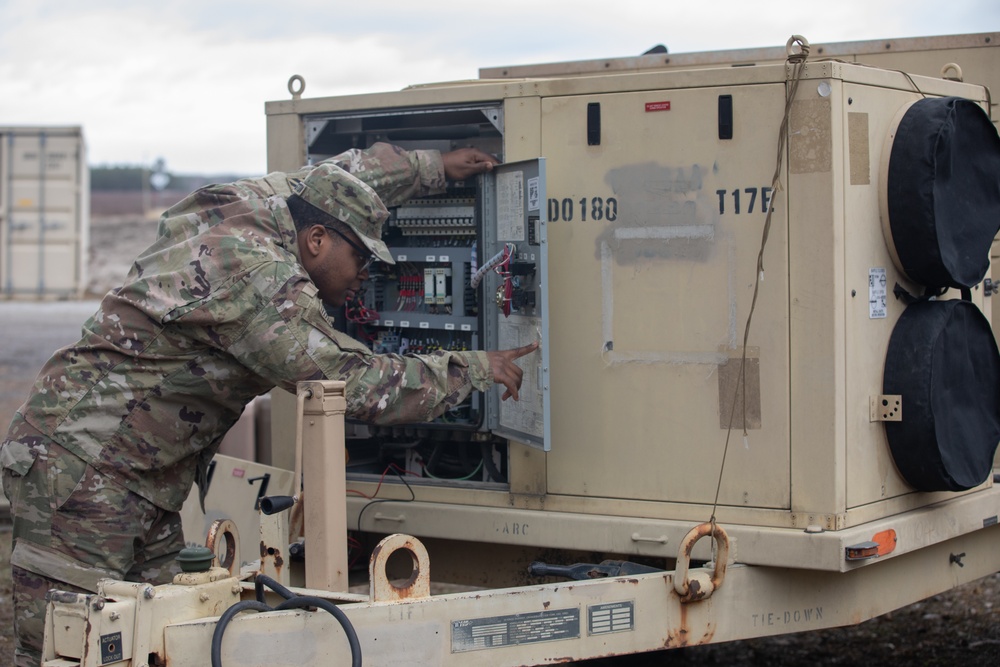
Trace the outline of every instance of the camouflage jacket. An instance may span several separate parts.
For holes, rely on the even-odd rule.
[[[82,340],[55,353],[41,372],[32,391],[11,425],[7,443],[38,433],[53,440],[162,508],[178,511],[190,490],[199,460],[212,452],[252,398],[277,386],[294,392],[297,381],[316,379],[346,380],[347,415],[377,424],[428,421],[462,401],[474,389],[485,390],[493,380],[484,352],[438,353],[417,356],[375,355],[363,344],[332,328],[316,289],[298,260],[295,227],[285,202],[292,181],[305,171],[202,188],[164,213],[155,243],[137,257],[123,285],[109,293],[83,328]],[[443,168],[436,153],[407,153],[383,143],[363,152],[354,150],[331,159],[371,185],[391,207],[412,196],[437,192],[444,186]]]

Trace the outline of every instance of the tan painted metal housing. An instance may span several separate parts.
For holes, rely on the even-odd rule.
[[[989,108],[985,87],[835,61],[809,61],[791,113],[790,142],[783,171],[747,355],[747,438],[737,409],[723,472],[723,459],[763,223],[761,192],[770,185],[789,65],[658,71],[428,85],[391,93],[268,103],[269,169],[291,169],[304,160],[303,119],[334,111],[434,107],[496,100],[504,109],[504,160],[546,157],[550,201],[616,197],[621,212],[616,221],[548,221],[552,399],[552,451],[546,454],[511,442],[509,486],[414,484],[415,502],[388,503],[364,513],[362,529],[379,533],[403,531],[459,549],[455,541],[540,549],[547,547],[668,558],[691,525],[709,519],[722,470],[717,519],[732,529],[740,562],[839,571],[858,566],[843,559],[843,547],[893,527],[900,535],[897,556],[980,527],[998,512],[991,480],[968,494],[914,493],[893,466],[881,422],[871,420],[871,400],[880,396],[886,342],[904,306],[889,295],[887,318],[870,318],[868,281],[871,269],[885,269],[888,281],[914,289],[893,265],[879,218],[879,194],[890,126],[900,108],[924,95],[966,96]],[[720,94],[733,95],[734,140],[719,141],[715,109]],[[602,143],[589,147],[582,126],[588,103],[600,102],[604,114]],[[386,483],[379,498],[407,500],[409,490]],[[366,499],[348,499],[348,525],[354,527]],[[929,509],[946,502],[963,505],[959,528],[951,511]],[[290,431],[277,398],[276,435]],[[376,483],[352,480],[349,487],[371,495]],[[973,300],[989,315],[990,303],[977,288]],[[651,114],[645,105],[664,102],[670,110]],[[816,526],[828,532],[818,538],[802,530]],[[996,48],[977,49],[996,61]]]

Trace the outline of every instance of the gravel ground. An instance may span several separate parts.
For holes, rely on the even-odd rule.
[[[881,667],[945,667],[953,665],[1000,665],[1000,573],[886,615],[852,627],[677,650],[670,652],[578,663],[587,667],[643,667],[668,664],[790,667],[800,665],[877,665]],[[0,421],[5,427],[50,352],[76,339],[81,323],[96,309],[95,301],[32,304],[0,301]],[[93,220],[90,292],[93,298],[103,294],[123,276],[133,256],[150,241],[153,230],[150,221]],[[0,667],[11,665],[12,643],[9,560],[10,546],[9,524],[2,519],[5,508],[0,501]]]

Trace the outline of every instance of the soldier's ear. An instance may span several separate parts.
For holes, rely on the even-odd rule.
[[[300,259],[307,270],[312,266],[313,261],[319,258],[320,254],[329,243],[325,229],[322,225],[313,225],[303,230],[300,230],[297,235],[297,242]]]
[[[310,226],[305,232],[305,242],[306,248],[311,255],[318,255],[321,251],[323,244],[330,242],[325,228],[321,225],[317,225]]]

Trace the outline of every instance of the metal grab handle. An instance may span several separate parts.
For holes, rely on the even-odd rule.
[[[944,65],[941,70],[941,76],[943,79],[961,82],[964,81],[963,73],[961,67],[956,63],[952,62]],[[949,76],[949,72],[953,72],[954,73]]]
[[[691,602],[706,599],[723,584],[728,560],[729,544],[728,536],[721,526],[709,522],[698,525],[686,534],[680,544],[673,580],[674,588],[683,602]],[[691,554],[696,541],[708,535],[712,535],[716,542],[717,550],[713,572],[710,578],[703,577],[689,578],[689,571]]]

